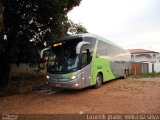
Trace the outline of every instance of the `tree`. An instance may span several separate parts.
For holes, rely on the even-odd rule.
[[[6,73],[5,75],[9,74],[9,64],[15,63],[19,64],[20,63],[35,63],[39,62],[39,51],[46,46],[45,42],[48,45],[54,41],[62,37],[67,35],[68,29],[69,27],[71,32],[71,28],[77,27],[78,28],[77,33],[84,30],[82,26],[77,24],[73,25],[73,22],[72,25],[68,22],[67,13],[71,10],[76,6],[80,4],[81,0],[4,0],[3,3],[0,0],[0,8],[1,10],[3,6],[4,7],[3,16],[5,32],[7,40],[4,42],[3,38],[4,34],[1,34],[1,37],[3,40],[0,40],[0,49],[3,48],[4,52],[3,60],[5,65],[2,67]],[[6,76],[5,79],[9,79]],[[0,20],[2,20],[1,16]],[[1,51],[0,54],[2,53]]]
[[[9,76],[8,77],[9,73],[9,65],[6,63],[8,63],[8,59],[7,50],[6,40],[4,40],[4,32],[3,17],[3,2],[4,1],[0,0],[0,87],[6,86],[8,84],[8,80]]]
[[[5,22],[5,26],[8,40],[8,44],[10,56],[12,58],[10,62],[14,62],[18,63],[23,62],[28,62],[37,61],[38,57],[38,50],[42,49],[44,46],[45,41],[49,44],[55,40],[67,35],[68,27],[69,27],[67,15],[67,12],[79,4],[81,0],[66,0],[62,1],[56,0],[22,0],[24,1],[18,0],[5,0],[4,12]]]
[[[3,22],[3,9],[2,0],[0,0],[0,52],[1,54],[4,49],[4,45],[3,36],[4,29]]]
[[[74,23],[70,20],[67,22],[69,23],[68,34],[76,34],[87,33],[89,32],[85,29],[87,28],[85,28],[79,23]]]

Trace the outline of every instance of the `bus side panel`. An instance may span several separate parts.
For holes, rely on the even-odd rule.
[[[125,70],[130,70],[130,61],[129,63],[130,59],[130,56],[131,58],[130,53],[126,52],[128,51],[124,51],[122,52],[118,54],[116,54],[118,55],[112,58],[111,59],[110,66],[112,70],[112,71],[116,77],[116,78],[124,76],[125,72]]]
[[[118,61],[120,62],[116,61],[111,61],[110,64],[111,69],[114,74],[116,78],[122,77],[124,74],[124,72],[126,64],[125,62]]]
[[[122,61],[118,62],[116,61],[111,61],[110,65],[113,72],[116,77],[117,78],[125,76],[124,75],[124,71],[126,70],[130,70],[129,62],[127,61]]]
[[[91,79],[90,84],[91,86],[96,84],[96,78],[98,73],[100,72],[103,74],[102,78],[103,76],[103,81],[106,81],[114,78],[114,77],[111,71],[110,67],[110,63],[108,58],[101,58],[97,57],[97,53],[98,41],[99,41],[97,38],[95,48],[93,54],[92,62],[91,73]]]
[[[100,72],[104,75],[102,76],[103,78],[103,82],[114,79],[116,78],[112,72],[111,68],[110,67],[110,63],[109,59],[105,58],[94,58],[93,62],[92,65],[93,63],[92,72],[92,76],[91,85],[95,85],[96,83],[96,77],[99,72]]]

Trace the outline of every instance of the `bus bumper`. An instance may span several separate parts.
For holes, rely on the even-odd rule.
[[[82,89],[81,85],[79,85],[81,84],[76,81],[78,80],[70,80],[72,81],[60,82],[55,82],[51,81],[53,82],[49,81],[48,80],[48,84],[53,87],[59,88],[70,89]]]

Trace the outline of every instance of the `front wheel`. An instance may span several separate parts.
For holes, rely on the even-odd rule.
[[[101,74],[98,74],[96,78],[96,83],[95,88],[98,88],[102,86],[102,78]]]

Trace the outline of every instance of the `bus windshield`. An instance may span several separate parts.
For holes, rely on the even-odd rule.
[[[54,43],[51,50],[48,60],[48,64],[47,71],[50,73],[58,74],[59,73],[64,73],[73,72],[77,70],[79,65],[79,56],[80,55],[76,54],[76,48],[77,44],[82,40],[78,39],[73,41],[73,39],[71,40],[69,40],[57,43]]]

